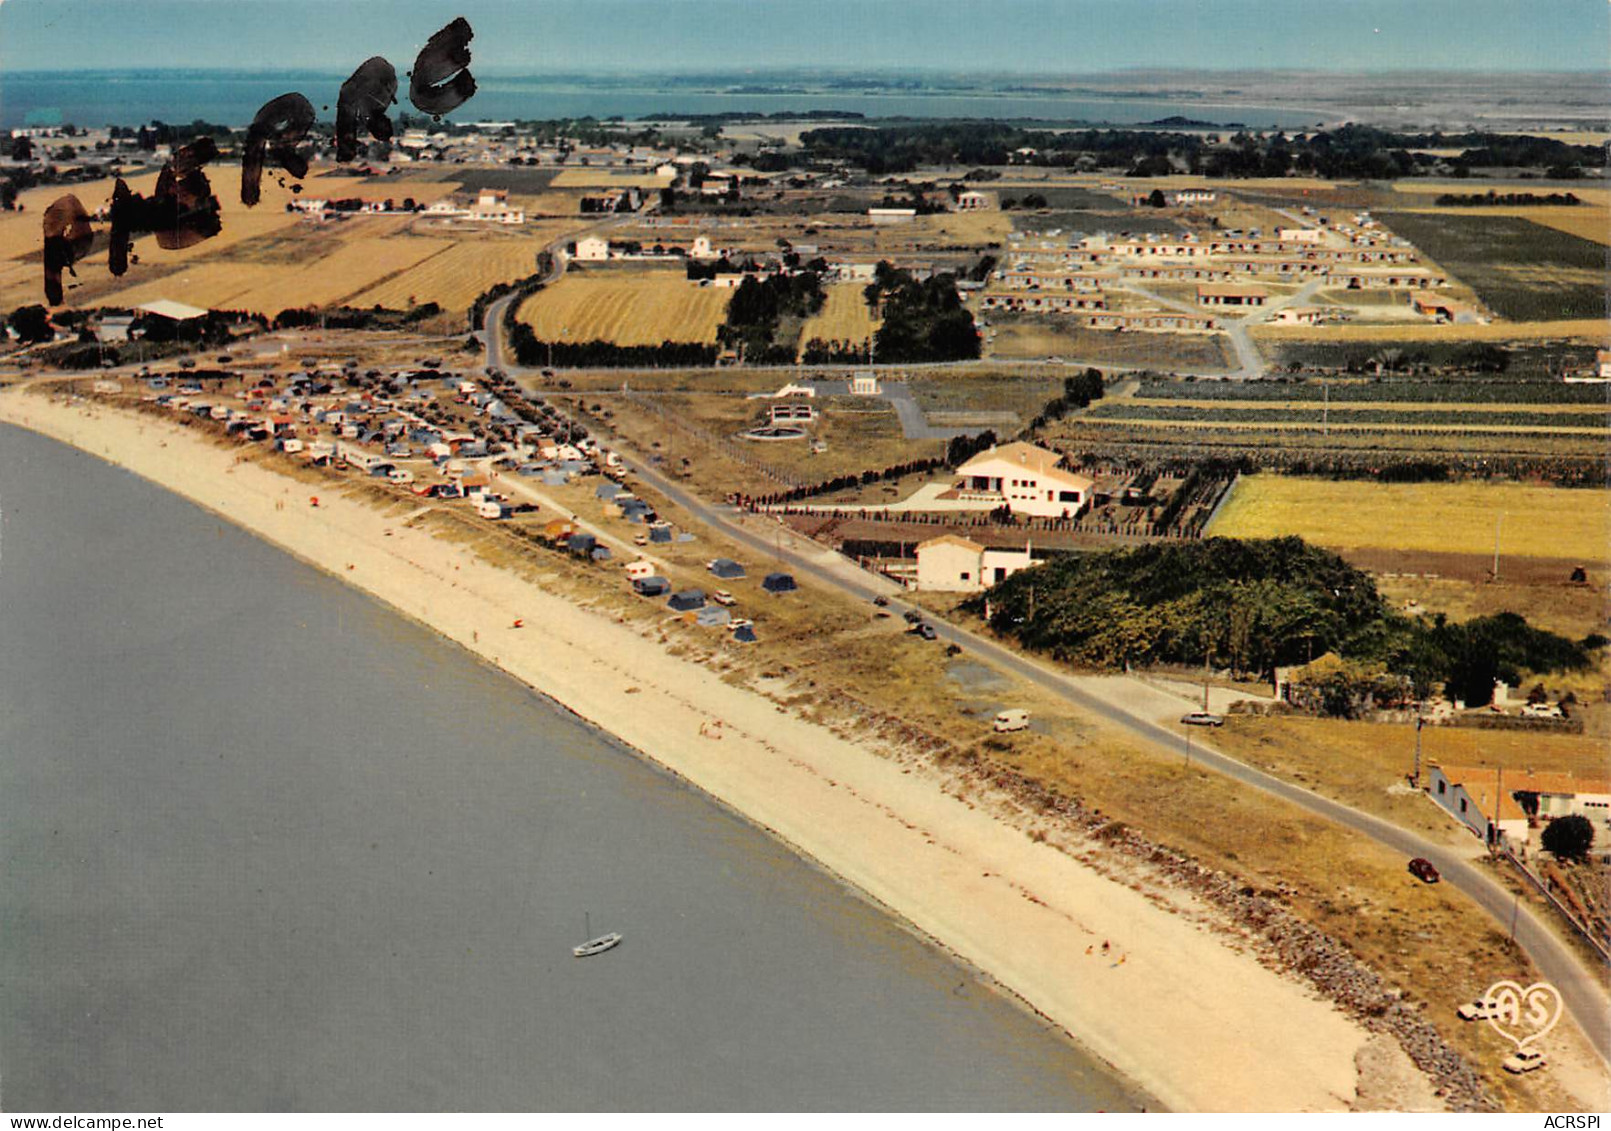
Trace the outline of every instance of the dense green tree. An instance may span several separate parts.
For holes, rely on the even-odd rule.
[[[1543,848],[1563,860],[1582,860],[1587,856],[1594,843],[1595,831],[1592,822],[1585,816],[1574,814],[1552,820],[1545,826],[1540,839]]]

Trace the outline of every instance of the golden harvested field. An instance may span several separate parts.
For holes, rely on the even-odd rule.
[[[131,305],[163,297],[205,308],[255,310],[271,317],[285,309],[336,304],[385,277],[401,271],[451,247],[447,241],[412,238],[371,238],[355,235],[336,244],[329,253],[308,264],[293,266],[250,262],[242,258],[210,258],[162,279],[113,292],[102,300],[111,305]]]
[[[236,299],[254,288],[274,286],[284,279],[299,277],[296,269],[282,266],[242,263],[230,260],[210,260],[186,265],[172,274],[167,274],[110,292],[101,300],[105,305],[133,307],[143,303],[167,299],[205,308],[245,309]],[[132,268],[125,279],[137,278],[137,268]]]
[[[814,339],[852,343],[864,342],[875,334],[880,324],[873,316],[863,297],[864,285],[852,283],[841,283],[828,286],[826,292],[827,298],[820,312],[804,323],[800,338],[801,348]]]
[[[1298,535],[1313,543],[1339,550],[1372,548],[1482,554],[1493,552],[1496,520],[1500,522],[1500,545],[1502,554],[1569,559],[1600,563],[1611,560],[1611,493],[1508,483],[1455,483],[1393,484],[1333,481],[1267,474],[1243,476],[1207,531],[1209,535],[1253,538]]]
[[[572,273],[522,303],[518,317],[530,324],[539,340],[571,342],[606,341],[621,345],[657,345],[664,341],[714,343],[717,329],[723,322],[732,291],[726,288],[702,287],[685,279],[681,272],[651,271]]]
[[[217,260],[221,252],[236,255],[250,265],[252,243],[309,224],[284,206],[297,197],[268,173],[264,178],[261,203],[250,209],[239,201],[240,167],[220,166],[208,172],[222,210],[222,229],[219,235],[184,250],[164,251],[148,235],[135,240],[134,253],[141,258],[120,281],[109,276],[105,250],[97,251],[75,266],[82,288],[68,291],[69,303],[100,302],[112,295],[152,287],[157,292],[135,301],[166,297],[204,307],[227,301],[228,295],[198,301],[160,287],[160,277],[179,267],[191,267]],[[35,188],[18,195],[24,211],[0,213],[0,261],[38,254],[42,247],[41,219],[46,207],[59,196],[72,193],[92,212],[109,202],[115,181],[107,178],[77,185]],[[412,196],[426,202],[444,194],[454,186],[433,182],[410,182],[404,194],[399,186],[373,182],[363,177],[313,177],[304,181],[304,196],[330,198],[361,195],[372,198]],[[35,263],[30,268],[35,278],[0,275],[0,305],[43,301],[42,278]],[[366,217],[327,229],[331,243],[345,243],[362,234],[394,230],[402,221],[389,217]],[[210,268],[192,284],[203,298],[221,291],[239,295],[244,289]],[[132,191],[148,194],[156,186],[156,171],[126,178]],[[376,271],[354,285],[335,280],[349,292],[376,279],[386,271]],[[317,277],[302,280],[308,293],[323,293]],[[382,256],[377,265],[390,271],[390,259]],[[254,286],[267,278],[259,274],[251,276]],[[345,259],[336,266],[347,268]]]
[[[400,273],[452,247],[451,242],[414,237],[372,238],[360,237],[343,243],[329,254],[308,267],[290,269],[280,278],[255,286],[235,299],[237,306],[273,315],[283,309],[324,306],[340,303],[374,283]]]
[[[663,187],[672,183],[675,177],[648,170],[643,171],[621,172],[608,168],[569,167],[557,174],[550,183],[553,188],[623,188],[636,187],[644,189]]]
[[[483,292],[495,283],[512,281],[535,273],[537,253],[545,244],[529,239],[475,239],[454,244],[389,280],[365,290],[353,297],[351,305],[364,308],[377,304],[394,309],[402,309],[434,301],[448,311],[462,313]]]

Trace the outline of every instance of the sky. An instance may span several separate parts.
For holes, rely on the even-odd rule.
[[[1141,68],[1372,70],[1605,70],[1611,45],[1611,4],[1603,0],[648,0],[0,0],[0,71],[129,68],[350,69],[372,54],[383,54],[403,68],[433,31],[463,14],[474,26],[473,65],[491,73],[736,71],[787,67],[868,70],[907,68],[1064,75]]]

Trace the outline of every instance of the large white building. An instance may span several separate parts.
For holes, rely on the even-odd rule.
[[[1035,563],[1027,546],[1024,550],[990,549],[961,536],[946,534],[923,542],[917,546],[916,588],[921,591],[962,592],[980,591]]]
[[[589,236],[577,240],[575,245],[576,249],[574,258],[579,261],[607,261],[610,253],[608,240],[602,237],[594,236]]]
[[[975,456],[958,469],[957,493],[962,497],[995,502],[1007,506],[1012,513],[1040,517],[1073,517],[1089,505],[1094,482],[1090,477],[1061,467],[1061,454],[1027,443],[1018,442],[992,448]]]

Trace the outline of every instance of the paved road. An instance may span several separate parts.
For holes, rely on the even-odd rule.
[[[1527,907],[1517,907],[1510,892],[1468,862],[1464,854],[1356,809],[1270,775],[1195,742],[1191,756],[1200,765],[1356,831],[1406,858],[1425,857],[1436,865],[1446,881],[1472,898],[1507,933],[1514,914],[1516,941],[1547,980],[1558,986],[1570,1011],[1601,1058],[1611,1063],[1611,999],[1597,975]],[[630,469],[696,519],[763,557],[775,556],[797,572],[860,600],[884,595],[898,612],[912,607],[899,600],[900,586],[885,577],[864,573],[841,556],[814,543],[798,543],[780,532],[771,540],[745,525],[731,506],[708,504],[640,459]],[[1165,726],[1101,690],[1125,682],[1122,676],[1099,681],[1069,675],[961,627],[935,621],[938,636],[1060,695],[1080,707],[1113,722],[1140,739],[1172,752],[1186,750],[1186,731]],[[507,299],[488,310],[487,337],[489,364],[501,364],[501,309]],[[1510,971],[1495,971],[1496,980]]]

